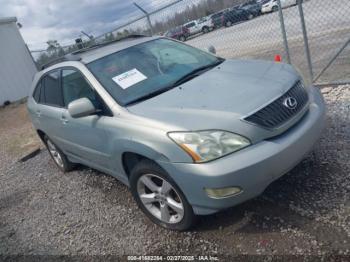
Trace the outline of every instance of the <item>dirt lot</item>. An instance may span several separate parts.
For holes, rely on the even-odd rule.
[[[301,255],[312,255],[307,258],[318,260],[319,256],[340,255],[339,259],[348,260],[350,255],[350,102],[350,85],[338,87],[322,89],[328,106],[327,125],[322,138],[310,155],[289,173],[274,183],[258,198],[217,214],[200,218],[196,227],[191,231],[182,233],[172,232],[160,228],[151,223],[136,206],[127,188],[115,179],[88,168],[80,167],[72,172],[65,174],[59,172],[45,150],[35,157],[22,164],[16,161],[22,146],[36,143],[23,106],[12,108],[0,109],[0,185],[0,255],[147,255],[209,255],[216,256],[222,261],[233,261],[232,256],[249,254],[258,259],[268,256],[280,255],[280,259],[287,260],[302,259]]]
[[[0,152],[0,160],[1,166],[10,163],[17,160],[21,157],[25,155],[29,152],[41,146],[41,144],[35,132],[32,128],[32,124],[29,120],[29,118],[24,102],[19,104],[13,104],[4,108],[0,108],[0,139],[1,143]],[[7,161],[2,161],[2,157],[11,158],[11,160]]]

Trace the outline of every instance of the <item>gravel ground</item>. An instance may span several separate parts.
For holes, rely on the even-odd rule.
[[[350,256],[350,131],[350,85],[322,89],[328,106],[327,127],[314,151],[289,173],[269,186],[267,190],[258,198],[217,214],[200,218],[196,227],[192,231],[181,233],[168,231],[158,227],[150,222],[137,207],[126,187],[111,177],[85,167],[80,167],[74,171],[66,174],[60,173],[45,151],[24,163],[13,162],[0,147],[0,255],[32,254],[39,255],[165,255],[214,255],[223,260],[229,259],[223,255],[311,255],[315,256],[334,255],[348,255],[341,258],[345,260]]]

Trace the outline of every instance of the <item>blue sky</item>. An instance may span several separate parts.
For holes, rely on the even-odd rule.
[[[21,30],[21,34],[31,50],[47,48],[46,41],[50,39],[59,41],[63,45],[71,44],[75,38],[81,35],[80,31],[83,30],[90,34],[98,35],[111,30],[119,25],[124,23],[131,19],[143,15],[133,4],[134,1],[149,11],[154,10],[174,0],[137,0],[133,1],[125,0],[31,0],[0,0],[0,17],[5,17],[16,16],[18,20],[23,26]]]

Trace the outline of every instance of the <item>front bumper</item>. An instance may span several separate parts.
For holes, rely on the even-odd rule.
[[[281,135],[277,137],[257,143],[240,151],[208,163],[196,164],[163,162],[159,163],[171,176],[183,192],[192,206],[196,214],[209,214],[238,204],[261,194],[269,184],[287,172],[302,160],[305,155],[310,151],[320,135],[324,126],[325,106],[321,93],[317,88],[311,87],[309,92],[310,100],[309,110],[297,124]],[[221,188],[230,186],[237,186],[243,189],[243,192],[235,196],[221,199],[213,199],[208,197],[203,188]]]

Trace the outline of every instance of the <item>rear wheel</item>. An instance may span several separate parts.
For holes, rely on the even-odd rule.
[[[209,32],[209,28],[207,27],[203,27],[202,32],[204,33],[208,33]]]
[[[226,21],[225,26],[228,27],[232,26],[232,22],[230,21]]]
[[[63,172],[67,172],[73,169],[74,168],[74,164],[70,162],[64,153],[50,140],[48,136],[45,136],[44,141],[47,148],[51,157],[54,161],[57,167]]]
[[[254,15],[252,14],[248,14],[247,19],[250,20],[254,18]]]
[[[179,40],[183,42],[186,40],[186,37],[182,35],[182,36],[179,37]]]
[[[134,198],[141,210],[156,224],[168,229],[181,231],[189,228],[193,224],[195,217],[191,206],[188,202],[184,195],[175,183],[166,172],[153,162],[145,159],[135,166],[131,172],[130,181],[131,191]]]

